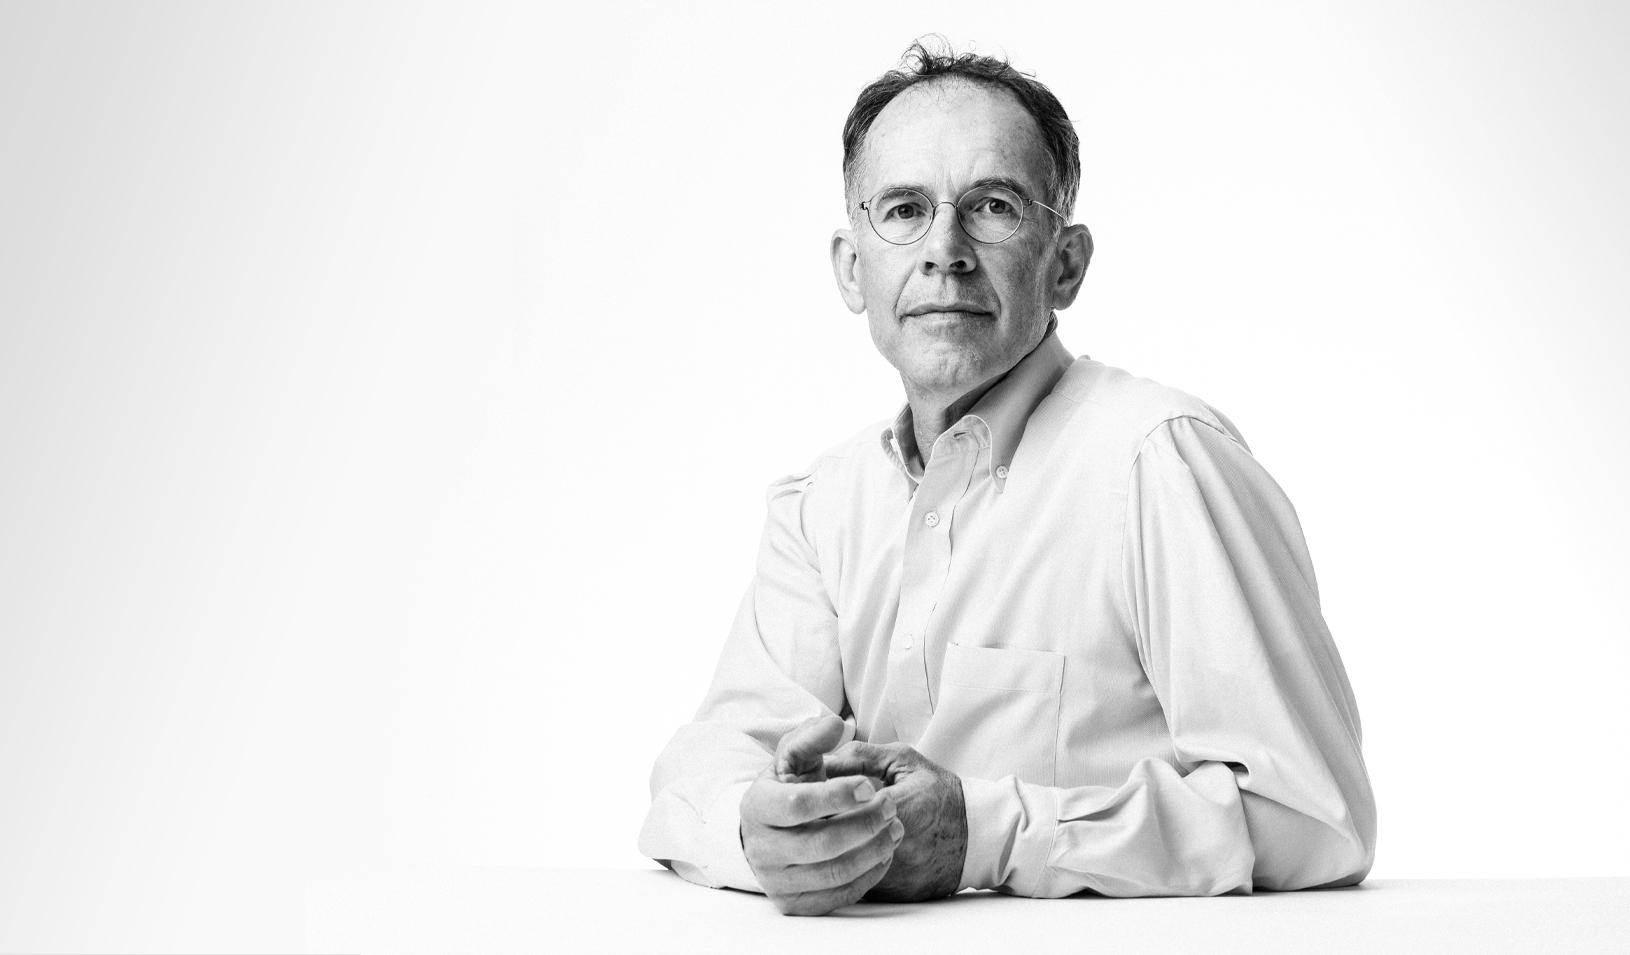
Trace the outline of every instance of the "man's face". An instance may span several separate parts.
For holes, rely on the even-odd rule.
[[[939,205],[928,234],[911,245],[892,245],[878,236],[861,213],[855,227],[833,236],[833,259],[841,291],[853,311],[865,310],[876,347],[900,372],[909,395],[960,396],[1007,371],[1040,342],[1053,308],[1069,304],[1081,278],[1077,273],[1061,294],[1060,275],[1071,272],[1071,256],[1059,254],[1070,234],[1054,239],[1052,213],[1031,205],[1019,233],[998,244],[978,244],[961,229],[952,204]],[[906,90],[887,105],[868,132],[858,168],[859,195],[867,200],[888,187],[916,189],[934,202],[953,203],[977,183],[995,179],[1011,182],[1024,197],[1045,199],[1049,161],[1035,120],[1007,92],[956,80],[924,83]]]

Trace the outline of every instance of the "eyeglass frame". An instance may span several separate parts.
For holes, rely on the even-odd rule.
[[[899,188],[899,192],[917,194],[929,203],[932,211],[922,234],[907,242],[896,242],[885,237],[871,217],[872,211],[871,205],[879,196],[895,187],[882,188],[870,198],[859,203],[859,208],[866,213],[868,224],[875,235],[884,242],[899,247],[909,246],[923,240],[932,229],[940,205],[951,204],[956,216],[957,225],[970,240],[983,245],[995,245],[1009,240],[1020,231],[1027,220],[1026,214],[1030,206],[1039,205],[1063,221],[1067,218],[1057,210],[1035,198],[1026,197],[1023,192],[1003,182],[984,182],[973,185],[954,200],[942,200],[936,203],[926,194],[914,188]],[[962,220],[960,202],[975,190],[998,188],[1011,193],[1021,201],[1020,221],[1010,233],[1000,239],[989,241],[979,239],[970,232]]]

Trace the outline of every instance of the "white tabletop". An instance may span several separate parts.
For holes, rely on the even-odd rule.
[[[540,952],[567,951],[823,953],[1067,951],[1253,953],[1561,953],[1630,952],[1630,878],[1497,880],[1378,880],[1350,889],[1192,899],[1109,899],[1084,895],[1062,900],[1032,900],[969,892],[937,902],[915,905],[860,904],[821,919],[782,917],[761,895],[693,886],[664,871],[628,869],[548,869],[450,867],[401,868],[332,881],[314,888],[307,917],[310,949],[322,952]]]

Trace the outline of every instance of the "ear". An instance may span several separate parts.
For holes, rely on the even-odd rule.
[[[860,282],[858,252],[852,230],[840,229],[833,234],[830,246],[830,254],[833,271],[842,299],[853,314],[862,314],[866,310]]]
[[[1076,224],[1065,228],[1059,240],[1056,252],[1059,269],[1051,293],[1051,306],[1056,309],[1064,309],[1073,303],[1080,289],[1093,252],[1093,240],[1086,225]]]

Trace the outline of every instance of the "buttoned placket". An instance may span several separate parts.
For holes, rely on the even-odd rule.
[[[890,647],[888,697],[898,740],[913,743],[925,732],[937,695],[934,675],[928,671],[929,645],[935,638],[933,615],[949,572],[952,555],[952,536],[956,507],[970,489],[982,451],[989,446],[983,434],[958,425],[937,438],[931,458],[911,498],[905,529],[902,556],[900,600]]]

